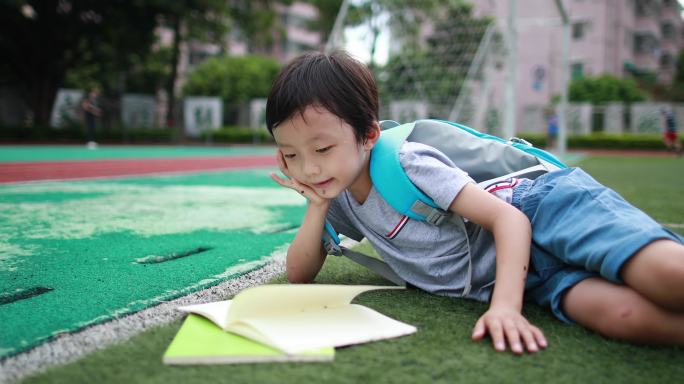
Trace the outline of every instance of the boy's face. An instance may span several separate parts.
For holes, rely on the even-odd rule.
[[[308,106],[302,115],[298,114],[280,124],[273,132],[275,140],[282,154],[290,176],[301,183],[310,187],[319,195],[325,198],[334,198],[345,189],[352,187],[366,167],[370,152],[375,140],[371,139],[361,143],[357,142],[353,128],[343,120],[321,107]]]

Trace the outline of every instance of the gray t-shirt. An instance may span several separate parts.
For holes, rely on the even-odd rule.
[[[372,188],[365,202],[360,205],[347,190],[332,201],[327,218],[336,231],[358,241],[366,237],[378,253],[399,276],[416,287],[435,294],[458,297],[462,295],[468,272],[468,257],[466,240],[462,229],[448,220],[438,226],[408,218],[395,210]],[[466,184],[474,182],[465,172],[455,166],[451,160],[436,149],[420,143],[405,142],[400,149],[400,161],[409,179],[441,208],[447,210],[454,199]],[[482,301],[489,301],[495,278],[495,253],[493,237],[490,233],[479,226],[468,222],[466,226],[472,257],[472,289],[466,297]]]

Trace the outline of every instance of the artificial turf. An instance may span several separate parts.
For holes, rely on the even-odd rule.
[[[276,185],[268,176],[268,170],[259,169],[109,180],[16,184],[0,185],[0,325],[0,358],[16,354],[63,334],[129,314],[177,297],[218,284],[264,266],[272,260],[268,256],[290,242],[305,206],[303,198]]]
[[[243,365],[227,366],[169,367],[161,364],[161,357],[180,325],[180,321],[145,332],[128,340],[91,354],[73,363],[58,367],[26,379],[27,383],[64,382],[132,383],[209,382],[253,383],[320,382],[340,383],[355,382],[392,383],[441,382],[550,382],[559,383],[594,382],[627,383],[662,382],[679,382],[684,375],[684,348],[637,346],[610,340],[577,326],[565,326],[543,309],[529,303],[524,310],[529,319],[543,329],[549,341],[549,348],[534,355],[519,356],[495,352],[487,342],[475,343],[469,340],[473,324],[486,308],[486,304],[435,296],[413,289],[404,291],[380,291],[363,294],[355,301],[417,327],[419,332],[408,337],[339,349],[333,363]],[[589,158],[580,165],[600,181],[612,187],[661,222],[680,224],[684,221],[684,200],[680,197],[684,188],[684,160],[673,158],[619,158]],[[318,283],[351,284],[386,284],[382,279],[344,259],[330,257],[317,279]],[[286,283],[281,276],[273,283]],[[682,233],[681,227],[674,225],[673,230]]]
[[[209,157],[222,156],[273,155],[274,148],[266,146],[262,147],[244,146],[245,147],[195,146],[121,146],[104,145],[95,150],[91,150],[81,145],[47,145],[43,146],[27,145],[2,145],[0,149],[0,162],[41,161],[59,161],[82,160],[149,158]]]

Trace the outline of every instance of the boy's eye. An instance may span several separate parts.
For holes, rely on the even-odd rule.
[[[283,157],[286,159],[293,159],[295,156],[295,154],[283,154]]]
[[[320,153],[324,153],[328,151],[333,147],[331,146],[326,146],[328,147],[321,148],[316,150],[316,152]]]

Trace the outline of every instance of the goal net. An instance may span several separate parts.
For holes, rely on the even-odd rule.
[[[505,78],[505,61],[506,49],[502,35],[492,17],[476,17],[470,4],[461,0],[356,0],[343,5],[326,50],[345,49],[358,58],[366,62],[373,71],[379,87],[381,106],[381,118],[405,122],[423,118],[434,118],[455,121],[495,134],[501,134],[503,95],[495,94],[493,85]]]

